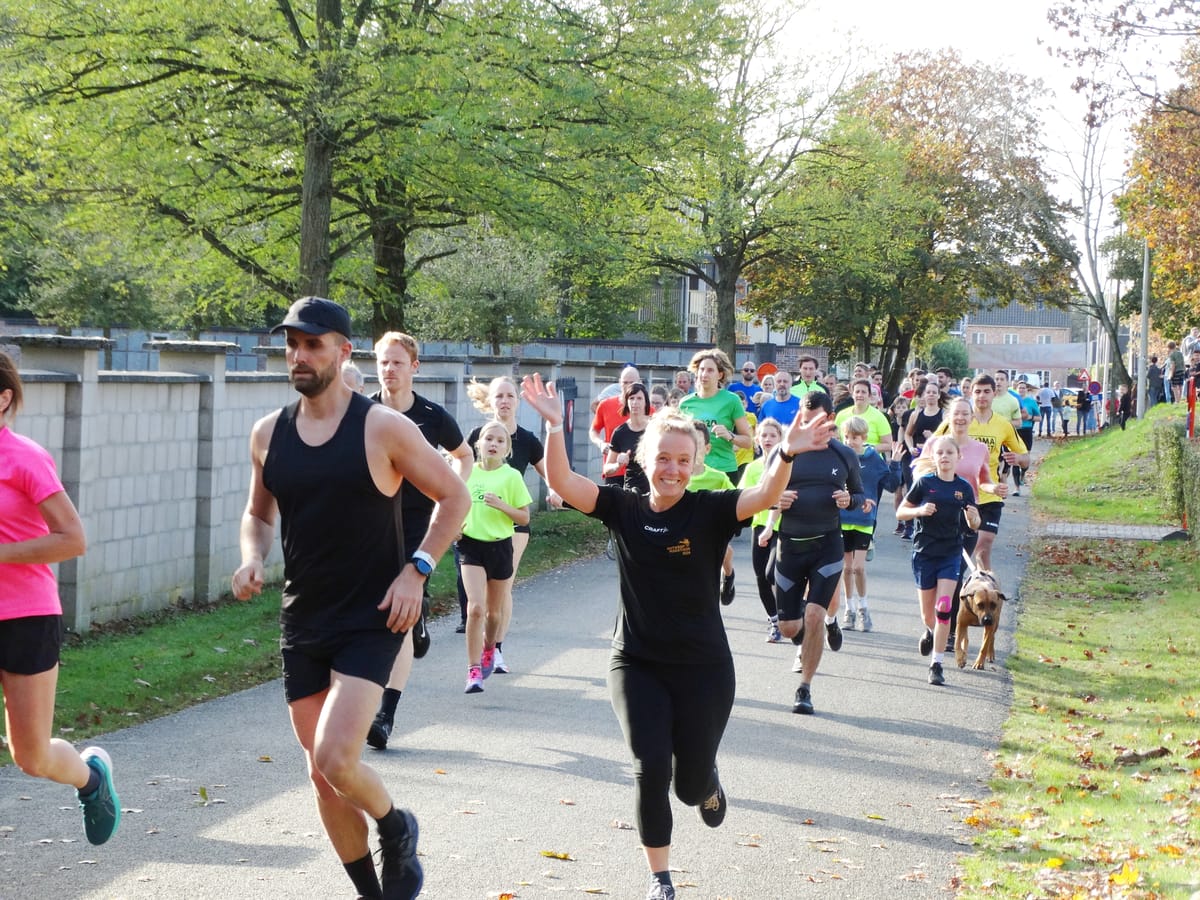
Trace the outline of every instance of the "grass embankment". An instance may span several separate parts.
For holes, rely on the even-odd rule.
[[[1195,542],[1146,543],[1124,540],[1034,540],[1024,581],[1016,652],[1005,661],[1013,676],[1014,702],[997,757],[992,796],[967,820],[978,829],[976,853],[964,859],[960,898],[1187,898],[1200,889],[1200,695],[1196,666],[1200,632],[1196,603],[1200,556]],[[1162,523],[1154,483],[1152,421],[1170,413],[1162,408],[1147,422],[1130,422],[1127,432],[1109,428],[1097,436],[1058,443],[1042,462],[1033,486],[1035,513],[1065,521],[1099,521],[1135,524]]]
[[[280,675],[278,644],[280,592],[277,587],[246,603],[229,600],[199,608],[180,608],[98,628],[84,637],[71,637],[62,650],[54,733],[79,744],[92,734],[111,731],[268,681]],[[572,511],[534,513],[532,539],[521,563],[521,577],[531,576],[604,550],[605,532],[601,524]],[[449,553],[435,573],[430,586],[434,616],[458,612],[453,561]],[[6,749],[0,748],[0,764],[12,763]]]

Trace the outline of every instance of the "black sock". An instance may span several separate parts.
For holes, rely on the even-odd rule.
[[[87,784],[82,788],[78,789],[79,796],[90,796],[98,790],[101,782],[101,776],[97,769],[93,768],[92,766],[88,766],[89,774],[89,778]]]
[[[385,816],[376,820],[379,834],[381,839],[397,839],[406,835],[408,831],[407,822],[393,806]]]
[[[669,870],[665,871],[652,873],[652,878],[659,883],[670,887],[672,884],[671,878]]]
[[[502,649],[502,641],[497,641],[495,645],[495,650],[497,651],[501,651]]]
[[[376,872],[372,857],[369,853],[363,857],[353,862],[343,864],[345,870],[355,887],[358,894],[367,900],[383,900],[382,888]]]
[[[403,691],[385,688],[383,692],[382,698],[379,710],[379,714],[385,718],[389,723],[393,723],[396,707]]]

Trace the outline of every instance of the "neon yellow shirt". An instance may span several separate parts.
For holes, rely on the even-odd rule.
[[[1027,453],[1028,449],[1017,434],[1011,423],[993,410],[992,417],[984,424],[973,417],[968,429],[969,436],[981,442],[988,448],[991,483],[1000,484],[999,467],[1001,449],[1004,445],[1016,453]],[[989,492],[980,491],[976,501],[980,505],[995,502],[1002,502],[1002,498]],[[942,422],[935,431],[935,435],[948,434],[950,425],[948,420]]]
[[[765,473],[765,457],[759,457],[748,464],[737,487],[743,490],[754,487],[760,483]],[[751,523],[753,527],[765,526],[771,513],[771,509],[765,509],[755,514],[752,518]],[[779,527],[779,517],[777,515],[772,529],[777,532]]]
[[[725,490],[734,488],[733,483],[725,472],[711,467],[706,464],[703,472],[699,474],[693,474],[687,487],[687,491],[712,490]]]
[[[859,416],[865,420],[868,426],[867,443],[877,448],[880,444],[884,437],[891,438],[891,425],[886,416],[875,407],[868,405],[864,413],[855,412],[853,405],[840,411],[835,418],[835,423],[840,435],[845,421],[854,416]]]
[[[521,474],[506,463],[490,471],[477,464],[472,467],[467,484],[472,503],[463,526],[463,534],[478,541],[492,542],[502,540],[514,534],[515,526],[513,520],[501,510],[490,507],[484,501],[484,493],[493,493],[512,507],[523,508],[533,502]]]

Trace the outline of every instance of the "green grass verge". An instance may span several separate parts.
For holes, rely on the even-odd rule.
[[[966,820],[977,829],[976,852],[963,859],[959,898],[1187,898],[1200,889],[1200,707],[1195,661],[1200,650],[1200,621],[1195,607],[1200,554],[1196,544],[1082,540],[1034,541],[1022,590],[1016,652],[1005,661],[1013,677],[1014,701],[997,756],[991,796]],[[1118,429],[1056,447],[1043,462],[1035,480],[1035,510],[1067,521],[1161,522],[1146,508],[1156,506],[1153,482],[1144,475],[1149,424],[1131,425],[1124,434]]]
[[[280,591],[275,588],[244,604],[228,599],[202,608],[178,608],[97,628],[86,636],[69,638],[62,651],[55,716],[55,734],[77,743],[94,734],[115,730],[268,681],[280,675],[278,644]],[[521,577],[528,577],[604,551],[605,532],[601,524],[572,510],[534,513],[532,539],[522,561]],[[458,613],[453,560],[448,553],[430,583],[434,614]],[[0,765],[12,762],[6,749],[0,749]]]
[[[1112,426],[1092,436],[1055,440],[1053,448],[1039,466],[1033,486],[1036,513],[1050,519],[1079,522],[1113,522],[1154,525],[1179,523],[1169,521],[1155,492],[1156,469],[1154,459],[1153,423],[1179,413],[1166,405],[1154,407],[1147,419],[1130,421],[1125,431]]]

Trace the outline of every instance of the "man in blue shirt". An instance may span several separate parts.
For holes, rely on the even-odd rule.
[[[745,404],[747,411],[758,417],[759,409],[753,398],[763,390],[757,381],[757,370],[755,364],[752,360],[745,360],[741,367],[741,382],[732,381],[728,386],[728,390],[742,394],[745,398]]]
[[[800,409],[801,398],[792,394],[791,390],[792,384],[791,374],[783,369],[775,373],[775,391],[772,397],[762,403],[759,421],[769,417],[778,420],[785,428],[794,420]]]

